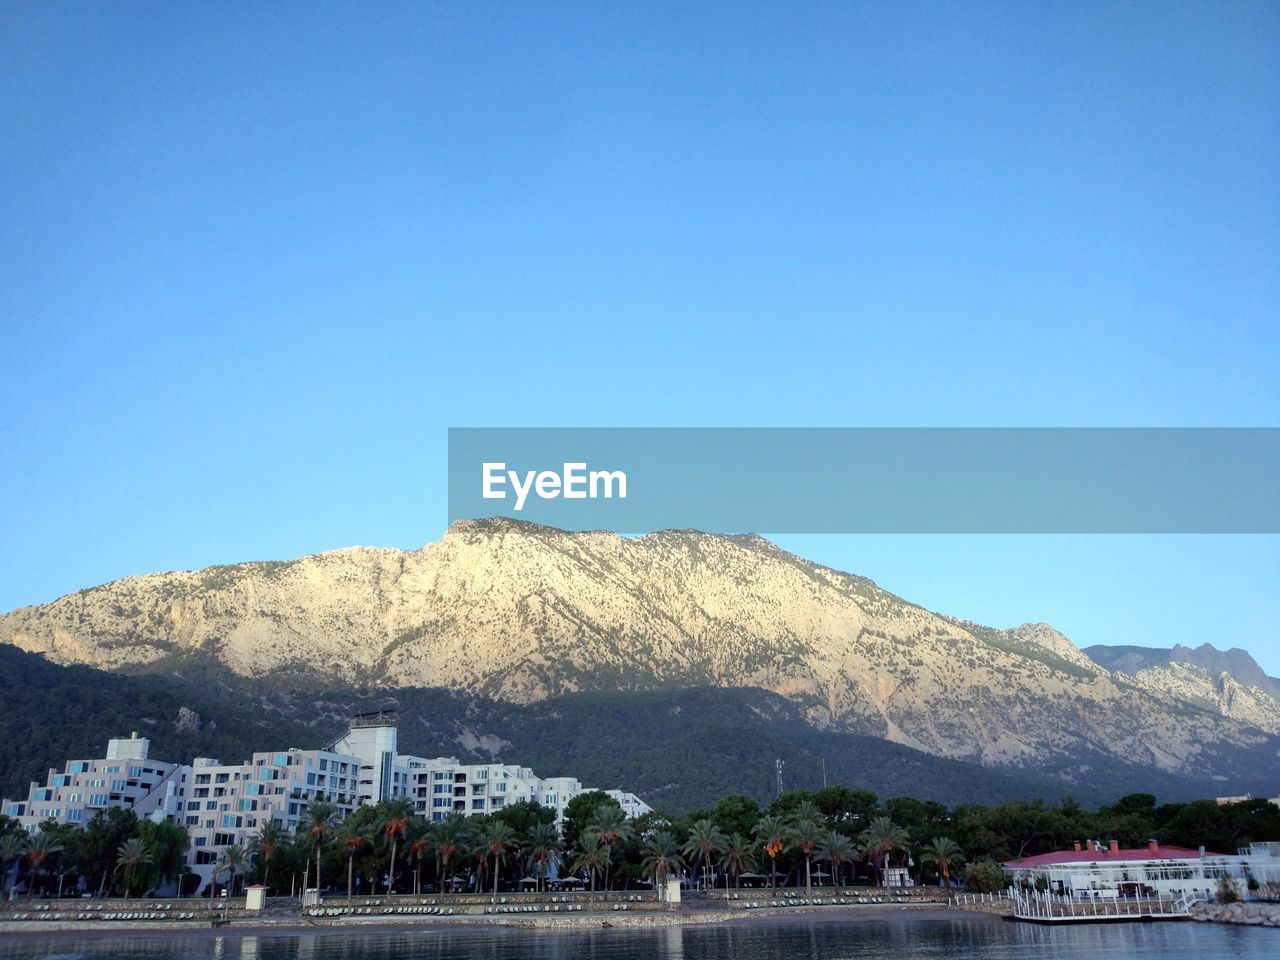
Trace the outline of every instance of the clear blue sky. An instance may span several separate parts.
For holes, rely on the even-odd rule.
[[[76,4],[18,1],[0,7],[0,610],[129,574],[304,553],[358,543],[416,546],[440,536],[445,519],[445,429],[451,425],[1280,425],[1280,7],[1273,3],[453,4]],[[1049,619],[1079,642],[1242,644],[1280,674],[1280,546],[1276,538],[781,537],[788,548],[872,577],[917,602],[998,625]]]

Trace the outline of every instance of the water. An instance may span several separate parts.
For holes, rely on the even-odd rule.
[[[766,918],[701,926],[560,930],[471,927],[438,927],[401,931],[378,929],[329,933],[214,935],[202,932],[176,937],[132,935],[43,937],[32,935],[0,937],[0,958],[79,960],[159,960],[178,957],[205,960],[448,960],[463,958],[483,960],[869,960],[876,957],[897,960],[995,960],[1097,958],[1120,960],[1219,960],[1223,958],[1267,958],[1280,956],[1280,930],[1183,923],[1087,925],[1054,928],[1015,923],[974,915],[934,914],[868,917],[855,919]]]

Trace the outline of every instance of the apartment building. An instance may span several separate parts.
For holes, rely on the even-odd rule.
[[[16,820],[29,832],[35,832],[41,822],[51,820],[64,824],[81,825],[98,812],[111,807],[132,809],[140,818],[176,819],[187,787],[190,768],[184,765],[149,758],[150,740],[133,732],[129,737],[109,739],[105,758],[68,760],[62,770],[50,769],[45,784],[31,783],[25,798],[0,802],[0,812]]]
[[[109,806],[131,809],[140,817],[174,821],[185,826],[192,840],[187,865],[207,883],[221,849],[234,844],[248,846],[264,824],[274,822],[291,832],[306,826],[308,805],[319,798],[334,804],[339,822],[360,806],[399,796],[410,797],[419,816],[439,820],[453,811],[467,816],[493,814],[514,803],[530,800],[554,810],[559,824],[571,799],[591,789],[573,777],[540,778],[528,767],[503,763],[467,764],[454,757],[423,758],[398,753],[398,719],[393,712],[379,711],[355,716],[346,734],[326,749],[255,752],[248,761],[226,764],[215,758],[197,757],[189,765],[149,759],[150,741],[137,735],[110,740],[103,759],[67,761],[63,770],[50,770],[45,784],[32,783],[25,799],[0,803],[0,810],[33,833],[45,819],[79,826]],[[633,793],[613,789],[604,791],[619,803],[628,817],[638,816],[652,809]]]
[[[190,785],[179,815],[173,819],[187,827],[192,845],[188,863],[206,881],[221,848],[234,844],[247,846],[263,825],[274,822],[292,832],[306,825],[309,802],[325,799],[336,807],[336,820],[345,819],[358,805],[359,758],[330,751],[290,749],[286,751],[254,753],[248,762],[228,765],[211,758],[196,758],[191,766]]]

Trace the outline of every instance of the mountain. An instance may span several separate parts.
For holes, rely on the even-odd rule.
[[[677,813],[708,806],[728,793],[744,793],[766,803],[776,791],[775,759],[784,760],[786,788],[817,789],[827,781],[885,796],[908,796],[947,803],[993,803],[1019,799],[1058,800],[1068,795],[1091,807],[1138,790],[1155,792],[1165,801],[1189,800],[1215,793],[1216,785],[1125,763],[1100,764],[1067,782],[1049,772],[994,769],[968,762],[941,758],[877,738],[816,728],[808,723],[801,708],[782,697],[759,690],[702,688],[628,693],[578,693],[523,706],[434,688],[399,688],[374,695],[344,687],[285,694],[268,682],[239,678],[208,663],[192,677],[110,673],[83,666],[63,666],[10,646],[0,646],[0,797],[13,797],[65,759],[100,755],[105,737],[136,729],[151,740],[153,756],[164,759],[247,758],[253,751],[328,745],[337,739],[351,714],[376,707],[399,710],[401,750],[421,756],[455,755],[469,762],[517,761],[545,775],[571,774],[589,785],[632,789],[658,808]],[[1245,788],[1259,794],[1267,784],[1261,779]]]
[[[1247,651],[1237,648],[1220,651],[1208,642],[1197,647],[1192,648],[1179,644],[1171,648],[1155,648],[1115,645],[1096,645],[1085,648],[1084,653],[1095,662],[1110,670],[1133,674],[1148,669],[1179,663],[1199,668],[1214,677],[1225,674],[1243,686],[1260,689],[1280,699],[1280,679],[1268,676]]]
[[[441,540],[416,551],[355,547],[286,562],[252,563],[127,578],[0,617],[0,640],[59,664],[84,664],[119,673],[197,677],[208,671],[236,678],[230,686],[267,684],[266,705],[330,688],[377,695],[433,688],[467,698],[468,710],[491,702],[522,708],[593,693],[613,698],[690,689],[744,690],[758,700],[786,701],[807,730],[883,740],[938,757],[1053,776],[1069,784],[1091,782],[1109,770],[1143,769],[1197,783],[1232,785],[1280,774],[1280,704],[1268,690],[1179,662],[1167,680],[1101,665],[1045,623],[1000,630],[932,613],[858,576],[831,570],[785,552],[760,537],[665,531],[631,539],[604,532],[573,533],[507,520],[457,522]]]

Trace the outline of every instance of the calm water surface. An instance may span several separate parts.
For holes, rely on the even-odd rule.
[[[973,916],[931,915],[835,920],[792,918],[641,930],[617,928],[563,931],[470,928],[358,933],[230,936],[44,938],[12,935],[0,941],[0,958],[79,960],[157,960],[180,957],[201,960],[385,960],[479,958],[486,960],[753,960],[862,960],[866,958],[980,960],[1087,958],[1280,958],[1280,931],[1193,923],[1126,924],[1049,928]]]

